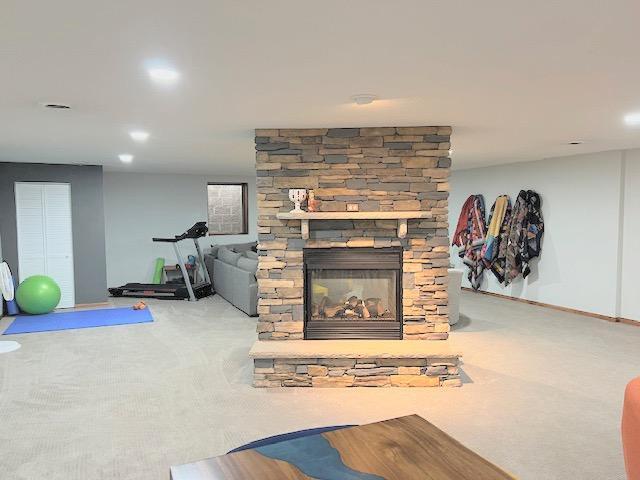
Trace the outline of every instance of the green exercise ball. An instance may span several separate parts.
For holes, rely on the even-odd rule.
[[[43,314],[53,311],[60,301],[61,295],[60,289],[56,282],[50,277],[43,275],[35,275],[27,278],[20,283],[16,291],[15,298],[21,310],[30,314]]]

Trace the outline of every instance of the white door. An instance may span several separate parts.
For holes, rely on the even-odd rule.
[[[62,295],[58,308],[67,308],[75,306],[75,292],[73,264],[72,222],[70,185],[63,183],[38,183],[16,182],[15,189],[19,269],[19,280],[22,281],[29,276],[38,274],[51,276],[60,287]]]

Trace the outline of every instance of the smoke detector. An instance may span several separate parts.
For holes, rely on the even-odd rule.
[[[372,94],[357,94],[352,96],[352,101],[358,105],[363,105],[370,104],[378,98],[376,95]]]

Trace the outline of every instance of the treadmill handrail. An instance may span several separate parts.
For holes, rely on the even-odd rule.
[[[166,238],[158,237],[152,238],[152,242],[156,242],[175,243],[182,240],[190,238],[194,239],[199,238],[206,236],[207,232],[206,222],[197,222],[183,234],[174,236],[174,238]]]

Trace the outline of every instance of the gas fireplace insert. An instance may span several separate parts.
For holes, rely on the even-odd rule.
[[[304,339],[402,339],[402,248],[397,247],[389,248],[348,248],[304,249],[304,292],[305,314]]]

